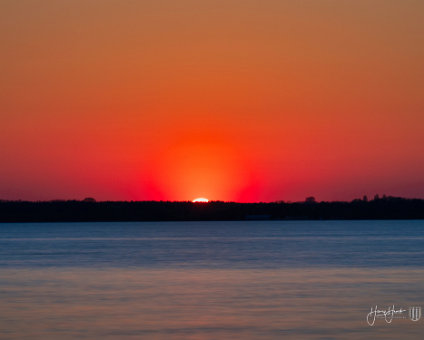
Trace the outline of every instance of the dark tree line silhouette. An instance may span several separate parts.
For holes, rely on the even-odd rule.
[[[0,222],[33,222],[78,221],[183,221],[206,220],[258,220],[303,219],[307,220],[328,219],[424,219],[424,199],[409,199],[394,197],[376,197],[370,201],[366,197],[348,202],[318,202],[312,197],[308,197],[304,202],[242,203],[215,201],[204,203],[157,201],[109,201],[97,202],[92,198],[88,198],[81,201],[74,200],[64,201],[0,201]]]

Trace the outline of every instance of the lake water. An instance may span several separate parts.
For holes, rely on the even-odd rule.
[[[424,221],[248,221],[244,222],[54,223],[0,224],[0,338],[11,339],[235,339],[424,339],[424,316],[416,322],[410,320],[409,307],[424,306]],[[367,325],[366,316],[376,304],[380,310],[394,305],[396,310],[402,308],[407,311],[397,314],[402,317],[389,323],[378,318],[373,326]]]

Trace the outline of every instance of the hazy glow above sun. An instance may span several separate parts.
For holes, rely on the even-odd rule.
[[[192,201],[194,203],[206,203],[210,201],[206,198],[197,198]]]

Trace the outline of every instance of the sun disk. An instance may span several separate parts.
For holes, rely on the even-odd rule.
[[[194,203],[207,203],[210,201],[206,198],[197,198],[192,201]]]

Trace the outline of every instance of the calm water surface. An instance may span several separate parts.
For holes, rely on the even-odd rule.
[[[365,319],[372,306],[386,309],[394,304],[397,309],[424,305],[424,221],[259,221],[242,222],[110,223],[66,223],[0,224],[0,339],[102,339],[293,339],[424,339],[424,317],[414,323],[404,312],[405,319],[395,319],[389,324],[379,318],[372,328]]]

